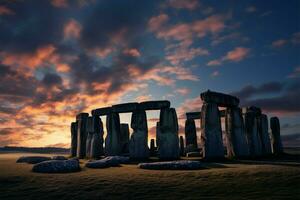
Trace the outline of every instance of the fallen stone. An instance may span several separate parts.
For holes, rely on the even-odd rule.
[[[53,155],[52,160],[69,160],[64,156],[54,156]]]
[[[15,162],[19,163],[23,163],[34,164],[39,163],[45,161],[51,160],[51,157],[39,156],[23,156],[21,157]]]
[[[119,164],[125,164],[129,162],[129,157],[117,156],[110,156],[100,160],[92,161],[87,162],[85,166],[89,168],[101,168],[116,167],[121,165]]]
[[[215,92],[209,90],[201,94],[201,98],[204,102],[209,103],[214,103],[218,105],[218,106],[227,107],[238,106],[239,104],[239,99],[236,97],[229,95],[221,93]]]
[[[147,163],[141,163],[137,166],[142,169],[161,170],[195,170],[203,168],[201,162],[197,161],[193,161],[182,160],[178,161],[161,162]]]
[[[33,172],[46,173],[64,173],[75,172],[80,170],[80,166],[78,161],[75,159],[71,159],[73,160],[57,160],[45,161],[34,165],[32,169]]]
[[[201,153],[199,152],[189,152],[188,154],[187,152],[187,157],[201,157]]]
[[[139,108],[143,110],[159,110],[165,108],[170,108],[170,102],[165,100],[161,101],[148,101],[142,102],[139,104]]]
[[[101,116],[107,115],[112,112],[112,107],[102,107],[104,108],[100,108],[93,110],[92,111],[92,115]]]

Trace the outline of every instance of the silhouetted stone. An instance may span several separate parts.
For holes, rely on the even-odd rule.
[[[201,162],[197,161],[193,161],[182,160],[178,161],[161,162],[147,163],[141,163],[137,166],[142,169],[161,170],[195,170],[203,168]]]
[[[150,156],[155,156],[156,152],[155,141],[154,139],[151,139],[150,144]]]
[[[85,166],[89,168],[101,168],[116,167],[121,165],[119,164],[125,164],[129,162],[129,157],[117,156],[110,156],[100,160],[92,161],[87,162]]]
[[[102,107],[104,108],[100,108],[93,110],[92,111],[92,115],[101,116],[107,115],[112,112],[112,107]]]
[[[120,121],[119,114],[117,113],[109,113],[111,114],[107,115],[106,121],[107,131],[107,135],[105,139],[105,154],[108,156],[113,156],[120,155],[121,151],[121,140],[120,136],[121,132],[120,127]]]
[[[160,122],[159,126],[160,128],[159,132],[160,132],[159,136],[158,149],[158,157],[161,159],[175,159],[179,158],[180,154],[179,149],[178,126],[177,114],[174,108],[165,108],[161,110],[160,115]]]
[[[247,112],[251,112],[251,111],[255,113],[256,116],[260,116],[262,113],[261,109],[257,107],[253,106],[249,106],[251,107],[247,107]]]
[[[94,131],[92,135],[91,144],[90,157],[95,159],[100,158],[103,154],[104,156],[103,143],[103,136],[104,132],[103,129],[103,124],[99,116],[93,116],[93,131]]]
[[[131,128],[133,129],[133,133],[132,133],[129,144],[129,150],[130,158],[137,159],[145,159],[149,157],[149,148],[147,142],[148,144],[148,132],[147,119],[145,110],[137,110],[132,113],[131,124]]]
[[[180,140],[179,138],[180,144],[180,156],[184,156],[185,155],[185,151],[184,142],[183,136],[180,136]]]
[[[188,154],[187,152],[187,157],[201,157],[201,153],[199,152],[189,152]]]
[[[254,156],[258,156],[262,155],[262,150],[260,137],[258,132],[258,128],[257,121],[256,113],[252,111],[248,111],[245,115],[245,126],[246,134],[248,142],[250,155]]]
[[[89,132],[87,133],[86,144],[86,156],[87,158],[91,158],[91,143],[93,136],[94,133],[93,132]]]
[[[86,144],[87,132],[86,127],[88,115],[88,113],[81,113],[76,116],[76,118],[78,123],[77,134],[77,157],[80,158],[84,158],[86,155]]]
[[[187,115],[186,116],[187,120],[190,120],[201,119],[201,112],[189,112],[185,114]]]
[[[159,145],[160,133],[160,124],[158,121],[156,124],[156,145],[157,149]]]
[[[201,129],[202,127],[201,136],[201,143],[203,146],[203,157],[206,158],[219,158],[224,157],[224,150],[222,138],[222,133],[221,124],[220,113],[217,104],[213,103],[204,103],[202,107],[201,114],[202,112]]]
[[[170,102],[165,100],[161,101],[148,101],[142,102],[139,104],[139,108],[142,110],[159,110],[165,108],[170,108]]]
[[[125,104],[121,104],[113,105],[112,107],[112,111],[118,113],[124,113],[133,112],[138,109],[139,104],[137,103],[123,103]]]
[[[273,154],[272,153],[272,148],[271,144],[270,137],[268,130],[268,119],[267,115],[263,114],[258,118],[259,132],[260,136],[262,145],[262,154],[267,155]]]
[[[226,143],[227,151],[227,155],[230,157],[238,157],[249,156],[249,149],[246,136],[244,123],[242,115],[241,109],[237,107],[227,108],[226,121],[226,129],[225,133],[227,141]]]
[[[54,156],[53,155],[52,160],[69,160],[64,156]]]
[[[75,172],[80,170],[80,166],[78,161],[74,159],[70,160],[57,160],[45,161],[34,165],[32,169],[33,172],[46,173],[64,173]]]
[[[77,155],[77,131],[78,123],[76,122],[72,122],[71,125],[71,149],[70,147],[71,156],[74,157]]]
[[[51,157],[39,156],[23,156],[21,157],[15,162],[19,163],[23,163],[34,164],[39,163],[45,161],[51,160]]]
[[[124,154],[129,153],[129,134],[130,136],[129,131],[129,125],[124,123],[125,124],[121,124],[121,153],[126,153]]]
[[[209,90],[201,94],[201,98],[205,103],[209,103],[216,104],[219,106],[226,107],[230,107],[235,106],[236,108],[239,104],[239,99],[233,96],[221,93],[209,91]]]
[[[187,119],[185,122],[185,137],[186,147],[189,147],[186,149],[186,153],[190,152],[191,151],[196,151],[198,148],[197,141],[197,137],[195,121],[192,119]]]
[[[280,133],[280,123],[278,118],[276,117],[272,117],[270,120],[270,124],[272,132],[272,141],[273,153],[275,154],[279,154],[283,153],[283,148]]]

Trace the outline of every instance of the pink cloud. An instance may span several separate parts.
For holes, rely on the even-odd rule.
[[[61,8],[65,8],[68,7],[68,0],[52,0],[51,3],[53,6]]]
[[[162,26],[163,25],[167,22],[169,18],[168,15],[164,14],[160,14],[160,15],[151,18],[148,23],[149,29],[151,31],[158,31]]]
[[[216,77],[220,75],[219,71],[214,71],[211,75],[211,77]]]
[[[224,58],[223,56],[223,60],[227,60],[235,62],[238,62],[244,59],[249,55],[250,51],[250,49],[248,48],[241,47],[237,47],[233,50],[228,52]]]
[[[272,42],[272,47],[277,48],[281,47],[287,44],[288,42],[288,41],[284,39],[280,39]]]
[[[175,92],[179,94],[185,96],[187,95],[192,91],[188,88],[178,88],[178,90],[177,88]]]
[[[0,15],[13,15],[16,13],[14,11],[10,9],[5,6],[0,6]]]
[[[123,54],[128,55],[134,57],[140,57],[141,55],[138,49],[133,49],[135,48],[131,49],[125,49],[123,52]]]
[[[207,63],[208,66],[217,66],[222,64],[222,62],[221,61],[216,59],[217,60],[212,60]]]
[[[169,61],[174,65],[180,64],[183,61],[187,61],[191,60],[195,57],[198,56],[209,55],[209,51],[205,49],[201,48],[189,48],[191,49],[185,48],[179,48],[172,52],[168,52],[166,58]]]
[[[81,31],[82,27],[80,23],[73,19],[70,19],[64,26],[63,32],[64,34],[64,38],[77,38],[77,40],[80,36]]]
[[[184,9],[193,10],[195,9],[200,5],[198,0],[169,0],[168,3],[169,6],[177,9]]]

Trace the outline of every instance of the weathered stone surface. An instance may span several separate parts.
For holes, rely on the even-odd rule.
[[[141,163],[137,166],[142,169],[161,170],[195,170],[203,168],[202,164],[198,161],[193,161],[182,160],[178,161],[161,162],[147,163]]]
[[[249,106],[251,107],[247,107],[247,111],[249,112],[253,112],[257,115],[255,116],[260,116],[262,113],[261,109],[257,107],[253,106]]]
[[[183,136],[180,136],[179,140],[180,142],[180,156],[184,156],[185,154],[184,140]]]
[[[92,115],[102,116],[107,115],[112,112],[112,107],[102,107],[104,108],[100,108],[93,110],[92,111]]]
[[[249,111],[245,113],[245,127],[249,150],[251,156],[258,156],[262,155],[262,149],[260,137],[258,132],[258,128],[257,121],[256,113],[252,111]]]
[[[87,158],[91,158],[91,143],[94,133],[93,132],[89,132],[87,133],[86,144],[86,156]]]
[[[92,161],[87,162],[85,166],[89,168],[101,168],[116,167],[121,165],[119,164],[125,164],[129,162],[129,157],[117,156],[110,156],[100,160]]]
[[[124,113],[133,112],[138,109],[139,104],[137,103],[123,103],[125,104],[121,104],[113,105],[112,107],[112,111],[118,113]]]
[[[95,117],[94,120],[95,127],[94,130],[95,131],[92,136],[91,143],[90,157],[95,159],[100,158],[103,154],[104,156],[103,143],[103,135],[104,133],[103,128],[103,124],[100,118],[99,117]]]
[[[121,124],[121,153],[126,153],[124,154],[129,153],[129,134],[130,136],[129,131],[129,125],[124,123],[125,124]]]
[[[187,115],[186,116],[187,120],[190,120],[201,119],[201,112],[189,112],[185,114]]]
[[[224,150],[222,138],[222,133],[221,124],[220,113],[217,104],[213,103],[204,103],[202,107],[201,114],[202,112],[201,129],[202,129],[201,134],[201,141],[203,152],[203,157],[206,158],[219,158],[224,157]]]
[[[149,148],[147,142],[148,144],[148,132],[147,119],[145,110],[137,110],[133,112],[131,122],[131,127],[133,130],[133,132],[130,139],[129,146],[129,150],[130,158],[137,159],[145,159],[149,157]]]
[[[259,116],[258,119],[259,134],[261,139],[262,147],[262,154],[267,155],[273,154],[272,153],[272,148],[271,144],[270,137],[268,130],[269,125],[268,124],[268,119],[267,115],[263,114]]]
[[[69,160],[64,156],[54,156],[53,155],[52,160]]]
[[[86,142],[87,134],[86,127],[88,115],[88,113],[82,113],[78,115],[77,116],[76,118],[78,122],[77,135],[77,157],[80,158],[84,158],[86,155]]]
[[[139,104],[139,108],[142,110],[159,110],[165,108],[170,108],[170,102],[165,100],[161,101],[148,101],[142,102]]]
[[[175,159],[179,158],[180,154],[179,146],[178,129],[178,123],[177,116],[176,112],[174,108],[165,108],[161,110],[160,115],[159,133],[158,150],[158,157],[161,159]]]
[[[236,108],[239,104],[239,99],[236,97],[229,95],[221,93],[210,91],[209,90],[201,94],[201,98],[204,102],[209,103],[217,104],[219,106],[226,107],[230,107],[235,106]]]
[[[197,141],[197,137],[195,121],[192,119],[187,119],[185,122],[185,137],[186,147],[190,146],[189,147],[189,149],[186,149],[186,152],[194,151],[198,149]]]
[[[226,112],[226,121],[225,126],[226,124],[226,129],[225,133],[226,139],[227,155],[230,157],[238,157],[249,156],[249,149],[246,136],[244,123],[242,115],[241,109],[237,107],[231,107],[233,108],[228,108]]]
[[[39,156],[23,156],[21,157],[15,162],[19,163],[23,163],[34,164],[39,163],[45,161],[51,160],[51,157]]]
[[[113,156],[120,155],[121,151],[121,140],[120,136],[121,132],[120,127],[120,121],[119,114],[117,113],[109,113],[111,114],[107,115],[106,121],[107,131],[107,135],[105,139],[105,155],[108,156]]]
[[[188,154],[187,152],[187,157],[201,157],[201,153],[199,152],[189,152]]]
[[[77,154],[77,131],[78,123],[76,122],[72,122],[71,125],[71,145],[70,152],[72,157],[75,157]]]
[[[150,144],[150,156],[155,156],[156,154],[155,140],[153,139],[151,139]]]
[[[272,135],[272,143],[273,153],[275,154],[279,154],[283,153],[283,148],[281,139],[280,130],[280,123],[278,118],[276,117],[272,117],[270,120],[270,124]]]
[[[45,161],[34,165],[32,169],[33,172],[46,173],[64,173],[75,172],[80,170],[80,166],[78,161],[74,159],[72,160],[57,160]]]

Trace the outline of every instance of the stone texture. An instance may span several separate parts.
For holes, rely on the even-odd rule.
[[[188,147],[190,148],[186,149],[186,153],[192,151],[196,151],[198,149],[197,138],[196,128],[195,121],[192,119],[187,119],[185,122],[185,137],[186,147]]]
[[[262,154],[267,155],[273,154],[272,153],[272,148],[271,144],[270,137],[268,130],[269,125],[268,124],[268,119],[267,115],[263,114],[259,116],[258,120],[259,134],[261,139],[262,147]]]
[[[33,172],[46,173],[63,173],[76,172],[80,170],[80,168],[79,161],[74,159],[72,160],[57,160],[45,161],[34,165],[32,169]]]
[[[148,144],[148,132],[147,119],[145,110],[137,110],[132,113],[131,126],[132,130],[133,128],[133,133],[132,133],[129,144],[129,150],[130,158],[137,159],[145,159],[149,157],[149,148],[147,142]]]
[[[124,123],[125,124],[121,124],[121,152],[122,154],[126,154],[129,153],[129,134],[130,136],[129,129],[129,125]]]
[[[201,129],[202,129],[201,134],[201,141],[203,152],[203,157],[206,158],[217,158],[224,157],[224,150],[222,138],[222,133],[221,124],[220,113],[217,104],[213,103],[204,103],[202,107],[201,114],[202,112]]]
[[[76,122],[72,122],[71,125],[71,145],[70,152],[72,157],[76,157],[77,153],[77,131],[78,123]]]
[[[201,163],[202,162],[196,161],[181,160],[179,161],[160,162],[148,163],[141,163],[137,166],[142,169],[161,170],[193,170],[202,169],[203,167]]]
[[[23,163],[34,164],[46,161],[51,160],[51,157],[39,156],[23,156],[21,157],[15,162],[19,163]]]
[[[161,110],[160,115],[159,133],[158,150],[158,157],[161,159],[175,159],[179,158],[180,154],[179,149],[178,126],[178,124],[177,115],[174,108],[165,108]]]
[[[260,137],[258,132],[258,128],[257,121],[256,113],[252,111],[249,111],[245,113],[245,127],[248,144],[249,148],[249,152],[251,156],[258,156],[262,155],[262,149]]]
[[[104,108],[100,108],[93,110],[92,111],[92,115],[101,116],[107,115],[112,112],[112,107],[102,107]]]
[[[105,155],[108,156],[113,156],[120,155],[121,151],[121,140],[120,136],[121,132],[120,127],[120,121],[119,114],[117,113],[109,113],[111,114],[107,115],[106,123],[107,129],[107,135],[105,139]]]
[[[283,148],[280,133],[280,123],[278,118],[276,117],[272,117],[270,120],[270,124],[272,135],[272,143],[273,153],[275,154],[279,154],[283,153]]]
[[[187,120],[190,120],[201,119],[201,112],[189,112],[185,114],[187,115],[186,116]]]
[[[133,112],[138,109],[139,104],[137,103],[123,103],[125,104],[121,104],[113,105],[112,107],[112,111],[118,113],[124,113]]]
[[[161,101],[148,101],[142,102],[139,104],[139,108],[142,110],[159,110],[165,108],[170,108],[170,102],[165,100]]]
[[[249,156],[249,149],[246,136],[244,123],[241,109],[237,107],[232,107],[234,108],[228,108],[226,111],[226,124],[225,122],[226,127],[225,136],[226,134],[226,139],[227,155],[230,157],[240,157]]]
[[[211,103],[219,105],[217,106],[228,107],[233,107],[231,106],[237,107],[239,104],[239,99],[233,96],[221,93],[209,91],[209,90],[201,94],[201,99],[206,103]]]
[[[129,162],[129,157],[117,156],[110,156],[100,160],[92,161],[87,162],[85,166],[89,168],[101,168],[116,167],[121,165],[119,164],[125,164]]]
[[[155,156],[156,154],[155,140],[153,139],[151,139],[150,144],[150,156]]]
[[[86,126],[88,117],[88,113],[80,113],[76,118],[78,122],[77,135],[77,157],[80,158],[84,158],[86,155],[86,141],[87,135]]]
[[[183,136],[180,136],[179,140],[180,148],[180,156],[184,156],[185,154],[184,140]]]
[[[93,116],[93,127],[94,127],[93,131],[94,131],[92,135],[91,144],[90,157],[94,159],[100,158],[103,154],[104,156],[103,144],[104,140],[103,139],[104,130],[103,132],[103,124],[99,116]]]
[[[84,157],[88,158],[91,158],[91,142],[94,134],[93,132],[89,132],[87,133],[86,144],[86,156]]]

